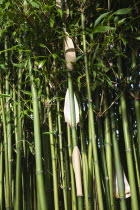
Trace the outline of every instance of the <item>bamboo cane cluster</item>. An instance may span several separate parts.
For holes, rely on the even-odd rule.
[[[63,1],[59,0],[53,1],[24,1],[9,2],[0,1],[1,12],[0,45],[0,139],[0,210],[9,209],[20,210],[57,210],[61,209],[70,210],[98,210],[127,209],[138,210],[140,193],[140,117],[139,90],[140,86],[139,79],[139,23],[138,19],[139,1],[119,1],[119,6],[114,2],[97,1],[93,2],[87,1]]]

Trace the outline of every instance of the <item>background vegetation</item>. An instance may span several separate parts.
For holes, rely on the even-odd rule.
[[[138,210],[140,197],[140,117],[139,90],[140,86],[139,55],[140,36],[139,25],[140,4],[138,0],[109,1],[99,0],[92,1],[88,0],[62,1],[45,0],[31,1],[10,1],[0,0],[0,135],[0,209],[30,210],[63,209],[69,210],[114,209],[129,209]],[[76,62],[72,63],[72,71],[67,68],[63,47],[66,36],[70,38],[74,44],[76,55]],[[69,89],[71,120],[70,124],[65,122],[64,113],[64,101],[67,89]],[[80,118],[76,126],[74,93],[78,102]],[[76,180],[81,180],[82,192],[78,193]],[[72,164],[75,160],[74,151],[78,158],[78,165]],[[81,170],[81,174],[77,179],[75,169]]]

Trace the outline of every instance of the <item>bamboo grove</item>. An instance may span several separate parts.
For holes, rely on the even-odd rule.
[[[64,210],[124,210],[129,209],[136,210],[140,209],[140,105],[139,101],[140,77],[139,65],[140,57],[139,47],[140,43],[140,31],[139,26],[140,2],[136,0],[115,1],[65,0],[37,0],[18,0],[12,1],[0,0],[0,7],[0,210]]]

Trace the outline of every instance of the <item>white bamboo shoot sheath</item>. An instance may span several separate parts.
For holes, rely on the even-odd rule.
[[[66,97],[65,95],[64,110],[64,114],[65,120],[67,123],[67,124],[71,126],[71,119],[70,106],[70,102],[69,91],[67,88]],[[79,108],[77,100],[75,94],[74,95],[74,100],[75,110],[76,120],[76,124],[78,124],[79,120]]]
[[[124,172],[123,171],[124,178],[125,192],[125,197],[128,198],[131,196],[130,190],[130,186],[128,182]],[[115,177],[114,190],[115,196],[116,198],[120,198],[119,192],[118,189],[118,183],[116,173],[115,171]]]
[[[65,5],[66,15],[66,19],[69,15],[69,9],[67,0],[63,0],[65,1]]]
[[[81,157],[79,149],[76,145],[73,150],[72,156],[72,160],[75,176],[76,188],[77,192],[77,196],[83,196],[82,187],[82,181],[81,166]]]
[[[67,35],[64,39],[64,51],[66,62],[67,69],[72,70],[74,69],[73,63],[77,62],[76,61],[76,54],[73,42],[71,38]]]
[[[62,9],[62,4],[61,0],[56,0],[56,7],[59,7],[57,8]]]

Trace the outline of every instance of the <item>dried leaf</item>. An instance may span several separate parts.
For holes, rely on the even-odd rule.
[[[64,114],[65,120],[68,124],[69,125],[71,126],[71,119],[70,106],[70,102],[69,91],[67,88],[66,96],[65,97],[64,110]],[[74,98],[75,110],[76,120],[76,124],[78,124],[79,120],[79,108],[77,100],[75,95],[74,93]]]
[[[66,65],[69,70],[73,70],[74,68],[73,63],[77,62],[76,61],[76,54],[73,42],[71,38],[67,35],[64,39],[64,54],[65,52]]]
[[[81,174],[82,176],[81,171],[81,157],[79,149],[76,145],[73,150],[72,157],[73,168],[74,170],[75,176],[76,186],[77,192],[77,196],[83,196],[82,187],[82,180],[81,176],[82,178]]]

